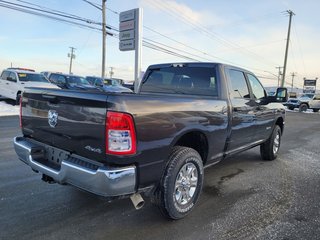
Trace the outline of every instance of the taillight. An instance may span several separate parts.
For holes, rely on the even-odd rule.
[[[106,127],[106,153],[116,155],[131,155],[136,153],[136,136],[133,118],[130,114],[117,112],[107,112]]]
[[[22,127],[22,95],[20,98],[19,104],[20,102],[20,106],[19,119],[19,124],[21,129]]]

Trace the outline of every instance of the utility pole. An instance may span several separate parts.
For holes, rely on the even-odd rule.
[[[110,78],[112,78],[114,73],[113,69],[115,68],[111,67],[110,68],[110,72],[109,70]]]
[[[76,56],[75,56],[74,52],[76,48],[72,47],[70,47],[71,51],[72,52],[68,54],[69,59],[70,58],[69,73],[70,74],[72,74],[72,60],[75,59]]]
[[[101,76],[103,80],[105,76],[106,54],[106,10],[105,12],[106,6],[106,0],[102,0],[102,69]]]
[[[294,73],[295,72],[291,73],[292,79],[291,88],[291,92],[293,92],[293,87],[294,77],[297,75]]]
[[[284,63],[283,70],[281,85],[281,87],[284,87],[285,77],[286,73],[287,61],[289,46],[290,38],[291,26],[292,16],[296,14],[290,10],[287,10],[287,12],[289,15],[289,23],[287,37],[286,47]]]
[[[276,67],[278,70],[278,83],[277,87],[281,86],[280,85],[280,81],[282,73],[281,72],[282,67],[280,66]]]

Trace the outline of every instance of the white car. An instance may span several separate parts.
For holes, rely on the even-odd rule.
[[[19,104],[21,93],[24,91],[25,87],[33,87],[46,88],[61,89],[55,85],[50,83],[42,74],[34,72],[33,70],[22,69],[18,68],[8,68],[2,72],[0,79],[0,95],[3,97],[15,100],[17,104]]]
[[[315,112],[319,112],[320,108],[320,94],[315,94],[317,95],[314,95],[312,99],[308,102],[308,107],[314,111]]]

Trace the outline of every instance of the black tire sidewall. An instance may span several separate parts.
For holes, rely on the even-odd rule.
[[[281,139],[282,133],[281,128],[277,125],[276,124],[271,135],[269,139],[264,143],[260,146],[260,152],[262,159],[267,161],[271,161],[276,159],[280,149],[281,143]],[[278,132],[280,137],[279,141],[279,145],[278,150],[275,154],[273,151],[274,140],[277,134]]]
[[[178,160],[173,162],[171,166],[169,166],[169,170],[166,175],[164,181],[164,190],[165,188],[164,196],[165,206],[167,210],[170,217],[174,219],[179,219],[187,215],[194,207],[199,198],[202,189],[204,172],[203,167],[202,161],[200,155],[196,151],[192,149],[187,149],[190,151],[182,151],[186,153],[179,156],[179,159],[175,159]],[[178,203],[176,201],[174,193],[175,189],[175,182],[178,174],[182,167],[188,163],[193,163],[196,168],[198,172],[198,180],[196,190],[190,202],[185,205],[181,205]],[[182,149],[185,150],[186,148]]]
[[[299,108],[300,111],[303,112],[307,111],[308,107],[306,104],[301,104]]]
[[[20,105],[20,103],[21,93],[18,93],[16,99],[16,105]]]
[[[276,158],[279,152],[281,144],[281,130],[279,126],[277,124],[276,126],[273,133],[271,145],[272,154],[274,159]],[[276,139],[277,134],[279,134],[279,144],[278,149],[276,153],[273,152],[273,148],[275,137]]]

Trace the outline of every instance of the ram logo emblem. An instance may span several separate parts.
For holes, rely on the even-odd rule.
[[[57,124],[58,120],[58,113],[54,110],[49,110],[48,113],[48,122],[50,126],[50,127],[55,128]]]

